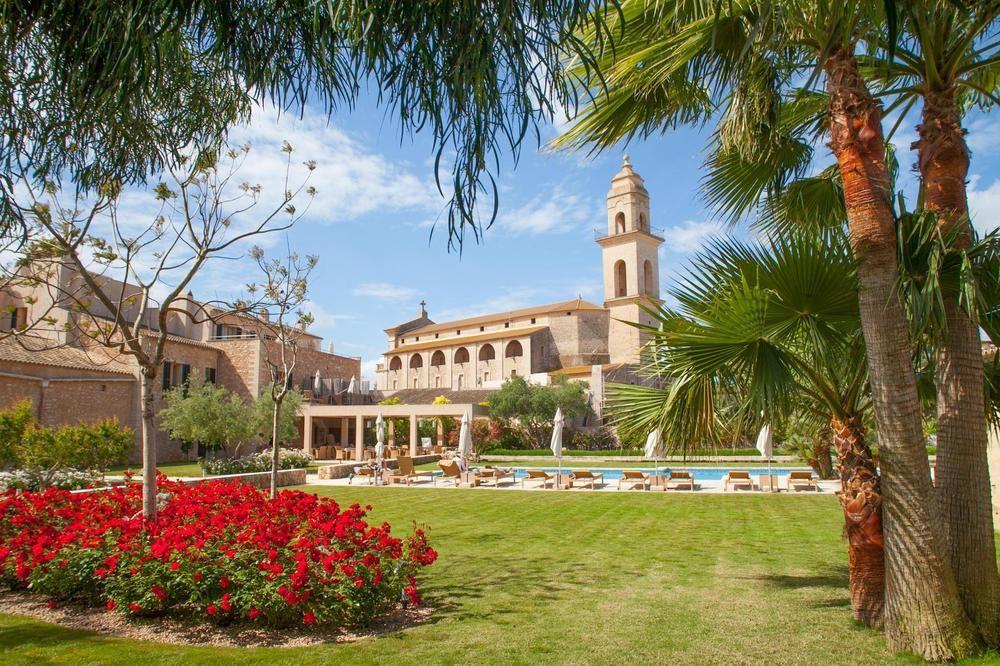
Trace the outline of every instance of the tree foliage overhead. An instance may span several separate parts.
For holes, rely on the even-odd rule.
[[[575,78],[592,79],[593,51],[575,35],[587,25],[600,44],[607,38],[606,21],[616,7],[591,0],[407,0],[237,0],[230,2],[179,0],[104,2],[71,0],[5,2],[0,9],[0,96],[4,128],[0,135],[0,168],[27,161],[45,178],[60,172],[95,185],[109,179],[135,181],[172,160],[171,151],[192,141],[212,141],[232,122],[246,119],[254,103],[272,102],[282,109],[300,112],[313,101],[329,112],[354,105],[366,84],[379,91],[379,104],[399,122],[404,137],[423,130],[431,134],[436,151],[439,187],[451,196],[447,219],[450,243],[461,243],[468,229],[477,237],[486,221],[476,213],[480,196],[492,197],[492,215],[496,213],[496,188],[492,175],[505,153],[516,157],[525,139],[562,108],[572,115],[577,103]],[[562,65],[570,57],[585,64],[571,76]]]

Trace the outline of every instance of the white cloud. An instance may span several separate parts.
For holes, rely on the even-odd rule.
[[[970,215],[974,225],[980,233],[984,234],[1000,227],[1000,179],[995,179],[986,189],[979,189],[980,176],[974,175],[970,180],[968,188],[968,195],[970,210]]]
[[[510,209],[502,209],[494,228],[518,235],[525,234],[534,235],[569,232],[595,220],[596,209],[592,199],[579,194],[565,191],[561,188],[556,187],[541,195],[535,197],[525,205]]]
[[[712,237],[722,234],[724,230],[720,222],[710,221],[699,221],[687,220],[678,225],[664,228],[665,243],[664,248],[668,251],[683,253],[696,252]]]
[[[974,154],[973,159],[979,154],[992,154],[1000,147],[1000,126],[995,119],[985,115],[979,115],[971,120],[968,124],[967,144]]]
[[[383,301],[402,301],[411,300],[420,295],[420,292],[414,288],[386,283],[365,283],[355,287],[353,291],[354,295],[371,298]]]
[[[241,179],[261,184],[266,192],[282,193],[285,188],[285,154],[280,151],[284,140],[296,150],[292,155],[292,184],[298,184],[307,173],[301,162],[313,160],[317,163],[309,183],[318,190],[307,217],[317,220],[335,222],[351,220],[370,213],[407,210],[419,211],[423,214],[435,213],[446,204],[437,191],[432,174],[422,167],[416,171],[383,155],[373,152],[355,138],[326,122],[326,114],[314,114],[301,119],[279,114],[270,106],[257,111],[250,125],[236,128],[231,132],[231,143],[249,143],[253,148],[240,173]]]
[[[532,287],[509,289],[504,291],[502,295],[492,297],[475,305],[465,307],[445,309],[438,312],[429,311],[429,315],[437,322],[445,322],[488,314],[504,312],[542,304],[558,299],[549,291]],[[568,296],[560,296],[565,300]]]

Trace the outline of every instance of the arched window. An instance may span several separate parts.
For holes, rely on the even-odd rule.
[[[423,363],[422,358],[419,354],[412,356],[409,365],[410,369],[418,369],[423,367]]]
[[[402,362],[400,357],[396,356],[390,360],[389,369],[390,371],[394,371],[402,369]]]
[[[523,350],[522,346],[519,341],[515,340],[507,344],[505,352],[505,357],[510,358],[517,358],[523,356]]]
[[[470,356],[468,351],[466,347],[462,347],[455,351],[454,360],[454,364],[461,364],[469,362]]]
[[[640,230],[648,232],[649,228],[647,219],[644,213],[639,213],[639,226]]]
[[[479,361],[489,361],[495,359],[495,351],[492,345],[487,344],[482,347],[479,352],[478,357]]]
[[[445,365],[445,357],[442,351],[438,350],[433,353],[431,357],[430,365],[433,367],[437,367]]]
[[[615,217],[615,233],[618,234],[625,233],[625,216],[623,212],[618,212]]]
[[[435,388],[440,388],[441,383],[441,379],[440,376],[436,376],[435,379]]]
[[[615,264],[614,268],[615,282],[615,293],[616,297],[622,297],[627,295],[626,268],[624,260],[618,260]]]
[[[654,283],[652,264],[650,260],[645,260],[643,266],[643,278],[644,290],[646,294],[654,294],[656,291]]]

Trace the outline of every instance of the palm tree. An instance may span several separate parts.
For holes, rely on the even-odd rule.
[[[986,109],[996,101],[997,82],[1000,78],[1000,41],[996,33],[1000,3],[994,0],[966,4],[924,0],[898,3],[902,42],[882,45],[872,62],[871,73],[881,80],[880,95],[890,101],[889,108],[907,110],[918,102],[922,103],[919,139],[915,144],[921,178],[923,207],[936,215],[941,235],[953,237],[953,246],[960,251],[968,249],[973,241],[967,201],[966,182],[970,159],[962,125],[963,112],[974,106]],[[940,343],[936,351],[938,453],[935,479],[939,504],[947,531],[949,554],[965,609],[990,646],[1000,646],[1000,577],[997,570],[987,456],[982,350],[974,306],[964,303],[956,282],[942,283]]]
[[[616,425],[626,433],[641,434],[660,427],[666,441],[686,443],[705,439],[717,441],[720,417],[746,427],[759,425],[759,414],[767,423],[798,412],[830,425],[834,434],[849,555],[853,617],[871,626],[881,626],[884,597],[884,569],[881,485],[863,423],[871,417],[871,401],[858,308],[856,275],[847,242],[842,235],[813,236],[797,235],[760,246],[720,241],[693,262],[691,273],[672,294],[679,304],[677,311],[662,307],[648,309],[657,325],[644,328],[650,336],[643,371],[653,379],[651,386],[613,385],[608,389],[609,410]],[[720,415],[719,404],[735,406]]]
[[[858,42],[880,31],[885,23],[883,4],[853,0],[745,0],[737,2],[626,0],[622,4],[624,23],[614,49],[601,50],[598,63],[609,91],[591,90],[592,100],[559,145],[607,147],[620,140],[661,131],[678,124],[705,121],[716,108],[723,109],[712,147],[708,184],[714,188],[717,206],[737,215],[756,204],[762,191],[777,191],[808,167],[815,139],[827,141],[835,157],[859,283],[859,310],[879,431],[886,538],[886,636],[891,649],[913,651],[929,659],[951,659],[978,648],[978,637],[961,603],[947,553],[945,535],[937,519],[922,431],[916,377],[911,363],[908,324],[897,286],[897,238],[891,199],[892,174],[882,134],[882,106],[870,90],[856,52]],[[599,34],[581,36],[600,50]],[[735,181],[724,178],[727,173],[740,175]],[[779,113],[791,101],[791,112]]]

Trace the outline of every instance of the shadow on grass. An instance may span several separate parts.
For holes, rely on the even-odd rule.
[[[532,605],[555,602],[568,599],[572,589],[584,589],[588,576],[586,572],[565,570],[565,562],[550,558],[531,557],[529,561],[518,557],[492,558],[488,561],[492,571],[477,578],[461,582],[437,584],[426,593],[427,602],[435,609],[428,622],[432,624],[445,617],[463,620],[472,618],[495,617],[524,612],[521,604],[515,604],[511,607],[489,603],[491,597],[503,596],[508,600],[521,598]]]
[[[848,571],[846,566],[829,567],[825,572],[807,575],[771,574],[745,577],[750,579],[761,580],[776,587],[784,589],[795,589],[820,587],[842,589],[847,590],[849,582]]]
[[[95,632],[58,626],[30,619],[17,619],[4,626],[0,626],[0,651],[31,645],[47,647],[52,647],[67,643],[79,644],[83,642],[91,642],[95,643],[106,642],[108,638]]]

